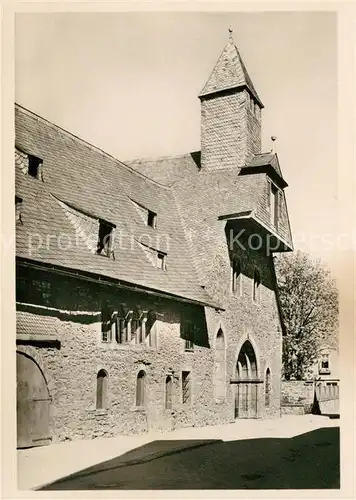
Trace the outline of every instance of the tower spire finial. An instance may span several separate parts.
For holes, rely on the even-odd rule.
[[[229,41],[233,41],[233,34],[232,36],[233,32],[233,29],[231,25],[230,25],[228,29],[229,33]]]

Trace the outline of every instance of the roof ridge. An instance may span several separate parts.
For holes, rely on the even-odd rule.
[[[19,103],[15,102],[15,107],[19,108],[37,119],[42,121],[63,132],[67,135],[79,141],[89,148],[101,153],[107,157],[117,162],[122,166],[132,173],[141,177],[160,187],[162,187],[166,189],[170,189],[170,187],[160,183],[156,181],[136,170],[117,158],[97,146],[90,143],[84,139],[72,133],[60,126],[56,124],[27,108]]]
[[[190,152],[172,155],[167,155],[147,157],[146,156],[133,158],[134,159],[126,159],[125,161],[129,162],[146,161],[153,161],[169,159],[173,159],[182,158],[186,156],[190,156],[192,154],[199,152],[198,150],[196,151]]]

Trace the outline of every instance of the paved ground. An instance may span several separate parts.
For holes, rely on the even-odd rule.
[[[231,424],[211,427],[179,429],[169,433],[72,442],[18,451],[18,489],[74,490],[79,489],[184,489],[309,488],[339,488],[339,443],[338,426],[340,421],[318,416],[307,415],[298,417],[286,416],[276,420],[241,420]]]

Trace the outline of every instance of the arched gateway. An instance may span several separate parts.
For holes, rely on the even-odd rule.
[[[236,367],[235,392],[235,418],[253,418],[257,417],[258,407],[258,385],[260,382],[258,378],[257,366],[257,362],[254,350],[251,342],[247,340],[243,345],[238,356]]]
[[[49,426],[50,404],[50,397],[46,381],[42,372],[36,362],[30,357],[22,353],[16,352],[17,378],[17,447],[21,448],[44,445],[49,443],[51,439]]]

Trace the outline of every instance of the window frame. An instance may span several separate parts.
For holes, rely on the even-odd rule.
[[[172,410],[173,406],[173,378],[172,374],[167,374],[165,378],[165,410]]]
[[[108,374],[105,369],[101,369],[97,372],[96,381],[96,410],[106,410],[108,407]]]
[[[96,254],[109,258],[112,255],[113,237],[115,225],[103,220],[99,219],[98,238],[97,243]],[[103,233],[106,228],[105,235]]]
[[[192,403],[192,382],[191,371],[186,370],[182,370],[181,380],[182,400],[182,405],[186,406],[190,406]],[[185,396],[188,391],[188,397]]]
[[[157,250],[157,268],[162,270],[165,271],[166,269],[166,255],[164,252],[160,251]]]
[[[136,376],[136,385],[135,406],[138,408],[144,408],[146,405],[146,381],[147,375],[145,371],[146,370],[140,369]]]
[[[152,227],[150,228],[156,229],[157,227],[157,213],[156,213],[149,209],[145,209],[147,210],[147,226]]]
[[[33,178],[38,180],[42,180],[42,170],[43,160],[40,158],[32,154],[28,153],[27,152],[28,166],[27,171],[27,175],[31,176]]]
[[[327,374],[331,372],[330,365],[330,355],[329,353],[325,353],[321,355],[321,358],[319,362],[319,373],[323,374]],[[323,366],[325,364],[328,366]]]

